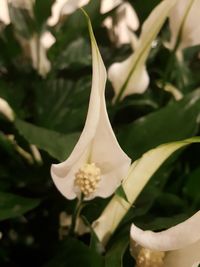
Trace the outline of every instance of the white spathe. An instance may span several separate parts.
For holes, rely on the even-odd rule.
[[[148,73],[144,64],[137,65],[137,68],[134,69],[127,84],[121,99],[128,95],[135,94],[141,94],[145,92],[148,87],[150,79]],[[122,87],[125,82],[125,77],[131,72],[131,68],[133,68],[134,53],[128,58],[122,62],[118,62],[111,65],[108,71],[108,77],[112,84],[115,92],[116,96],[118,95]]]
[[[144,93],[147,88],[149,84],[150,80],[148,73],[144,64],[138,64],[137,68],[133,69],[133,73],[134,74],[130,75],[130,79],[126,87],[123,97],[127,95],[133,94],[135,93],[140,94]],[[124,82],[124,77],[127,77],[127,73],[131,71],[132,66],[134,58],[134,53],[124,61],[122,62],[118,62],[111,65],[108,71],[108,77],[109,79],[112,83],[114,89],[119,88],[120,91],[119,84],[122,86]],[[137,48],[138,44],[138,40],[136,36],[129,31],[129,33],[131,44],[133,51]],[[117,96],[119,92],[115,92]]]
[[[156,37],[170,12],[177,0],[163,0],[151,13],[144,23],[142,27],[142,31],[136,45],[132,40],[136,38],[131,38],[131,43],[135,51],[125,61],[116,63],[110,66],[108,73],[108,77],[112,84],[115,92],[115,99],[122,100],[125,96],[136,93],[143,93],[147,88],[149,84],[149,77],[146,68],[145,64],[151,48],[152,43]]]
[[[103,62],[94,37],[91,25],[89,21],[89,26],[92,49],[92,62],[93,68],[92,85],[88,113],[83,131],[73,151],[67,160],[57,165],[52,165],[51,172],[52,177],[55,184],[61,193],[68,199],[73,199],[80,194],[75,187],[75,175],[80,168],[86,163],[95,163],[101,171],[101,177],[97,188],[87,199],[91,199],[97,196],[103,197],[104,198],[110,196],[116,189],[120,185],[121,181],[127,173],[129,167],[131,162],[127,155],[123,152],[118,143],[110,124],[106,108],[105,97],[105,86],[107,77],[105,67]]]
[[[181,50],[185,48],[200,44],[200,29],[199,16],[200,4],[200,0],[179,0],[172,10],[170,14],[169,21],[171,34],[171,38],[169,44],[167,44],[168,48],[173,49],[176,43],[178,35],[180,34],[181,40],[180,38],[180,43],[178,49]]]
[[[59,21],[60,17],[64,15],[68,15],[72,13],[77,9],[88,4],[90,0],[56,0],[52,7],[52,14],[50,18],[48,20],[48,24],[49,26],[53,26],[57,24]]]
[[[199,211],[187,220],[167,230],[161,232],[155,233],[151,231],[144,231],[140,229],[133,224],[131,227],[130,235],[132,240],[141,246],[149,249],[159,251],[166,252],[166,255],[164,259],[164,263],[163,267],[191,267],[195,266],[194,264],[200,263],[200,211]]]
[[[127,3],[129,2],[117,1],[109,2],[109,5],[106,1],[102,1],[101,8],[104,11],[108,11],[119,5],[113,15],[114,16],[109,16],[104,20],[103,24],[108,30],[109,36],[111,40],[116,46],[120,46],[131,42],[130,30],[132,31],[136,31],[139,27],[139,20],[137,15],[131,4]]]

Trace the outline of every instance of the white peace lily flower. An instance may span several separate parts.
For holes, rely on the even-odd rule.
[[[68,199],[73,199],[81,195],[88,200],[97,196],[105,198],[111,195],[120,184],[127,172],[131,161],[128,157],[122,150],[119,145],[114,134],[110,124],[106,109],[105,96],[104,97],[106,78],[106,70],[95,40],[90,22],[88,22],[90,34],[92,50],[92,55],[93,73],[91,93],[87,117],[83,131],[76,146],[67,160],[57,165],[52,165],[51,174],[54,182],[60,192]]]
[[[90,0],[58,0],[53,4],[52,9],[52,13],[51,17],[48,20],[48,24],[49,26],[53,26],[57,24],[61,16],[66,15],[68,15],[74,12],[75,10],[88,4]]]
[[[160,255],[160,263],[159,267],[192,267],[197,266],[200,261],[200,211],[199,211],[187,220],[167,230],[161,232],[155,233],[151,231],[144,231],[140,229],[133,224],[130,233],[132,243],[136,242],[138,244],[147,251],[150,250],[148,254],[152,251],[157,254],[157,260],[159,255],[158,251],[162,252]],[[145,261],[145,255],[143,252],[143,261]],[[134,251],[134,244],[132,248]]]
[[[147,89],[149,82],[149,77],[146,68],[145,63],[149,54],[153,40],[155,39],[171,10],[177,1],[178,0],[163,0],[151,13],[150,15],[144,23],[142,27],[142,32],[133,53],[129,58],[122,62],[118,63],[114,63],[110,68],[108,72],[108,76],[113,86],[115,93],[115,100],[122,100],[125,96],[136,93],[143,93]]]
[[[130,70],[131,69],[134,56],[134,52],[129,58],[122,62],[118,62],[111,65],[108,71],[108,77],[112,84],[116,94],[117,96],[121,88],[124,83],[125,78]],[[124,97],[128,95],[136,93],[139,94],[144,93],[148,87],[150,79],[149,78],[148,72],[147,72],[145,64],[142,64],[137,66],[137,67],[131,76],[131,77],[124,93],[123,96]],[[138,43],[136,36],[132,34],[131,43],[133,50],[137,49]],[[130,31],[128,35],[131,35]]]
[[[113,41],[117,47],[131,42],[130,31],[130,30],[135,31],[137,30],[139,26],[139,22],[138,17],[135,11],[132,6],[128,2],[116,1],[111,1],[109,2],[104,0],[103,2],[102,0],[101,12],[104,13],[109,11],[121,3],[121,4],[116,10],[112,17],[110,16],[105,19],[103,23],[103,24],[108,30],[111,41]]]
[[[180,42],[178,47],[178,51],[180,51],[185,48],[196,45],[200,44],[200,31],[199,16],[200,4],[200,0],[179,0],[172,10],[169,19],[171,35],[171,39],[167,47],[173,50],[176,45],[177,39],[181,38],[179,39]]]

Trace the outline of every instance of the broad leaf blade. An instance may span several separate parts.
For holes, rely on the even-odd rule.
[[[200,143],[200,137],[194,137],[186,140],[174,142],[162,145],[145,153],[141,158],[133,163],[128,174],[123,183],[123,187],[129,201],[129,203],[117,196],[114,196],[103,212],[101,216],[97,220],[94,225],[94,229],[100,241],[101,241],[105,244],[109,239],[111,235],[116,229],[120,222],[126,214],[141,192],[154,173],[155,173],[164,162],[170,156],[179,149],[193,143]]]
[[[66,135],[53,131],[45,129],[41,127],[36,126],[16,118],[15,125],[19,132],[30,144],[34,144],[35,145],[39,148],[47,152],[53,157],[58,160],[61,161],[65,160],[68,157],[72,150],[78,139],[79,135],[78,133],[74,133]]]
[[[198,119],[200,112],[200,90],[197,90],[192,93],[187,95],[181,100],[177,102],[172,103],[165,107],[157,111],[139,119],[132,123],[126,126],[121,128],[119,132],[118,137],[120,143],[123,148],[129,156],[135,159],[139,158],[143,153],[163,143],[165,143],[184,139],[195,135],[198,128]]]

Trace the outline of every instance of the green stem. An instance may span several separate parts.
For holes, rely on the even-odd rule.
[[[82,194],[80,198],[78,198],[74,213],[73,213],[72,217],[72,221],[71,226],[69,231],[69,235],[73,235],[71,236],[75,235],[75,229],[77,220],[80,214],[81,210],[83,206],[82,203],[83,205],[83,196]]]

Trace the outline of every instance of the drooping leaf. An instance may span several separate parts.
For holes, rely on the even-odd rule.
[[[192,138],[161,145],[154,149],[148,151],[139,159],[133,163],[129,172],[128,176],[124,179],[123,186],[125,192],[129,201],[127,202],[118,196],[114,196],[109,203],[101,215],[96,221],[94,229],[100,241],[106,243],[109,239],[111,235],[116,229],[119,224],[143,189],[152,176],[164,162],[170,156],[177,150],[186,146],[193,143],[200,143],[200,137],[194,137]]]
[[[30,144],[34,144],[35,145],[39,148],[47,152],[53,157],[58,160],[61,161],[65,160],[68,157],[77,141],[79,134],[77,133],[68,134],[68,135],[61,134],[57,132],[45,129],[26,122],[19,119],[15,119],[15,125],[19,132]]]

